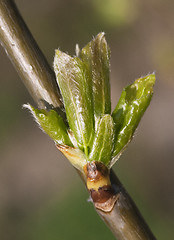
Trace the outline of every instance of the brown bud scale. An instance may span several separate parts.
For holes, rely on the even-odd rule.
[[[87,163],[84,167],[84,171],[87,179],[86,180],[87,187],[91,195],[91,197],[96,208],[97,208],[105,212],[107,212],[111,211],[114,206],[117,199],[117,196],[111,184],[109,175],[110,173],[108,168],[103,164],[100,162],[95,161]]]

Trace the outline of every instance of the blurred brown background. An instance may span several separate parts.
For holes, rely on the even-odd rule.
[[[174,13],[174,0],[148,0],[144,1],[132,0],[48,0],[37,1],[16,0],[17,5],[36,40],[51,64],[53,63],[54,49],[58,48],[73,55],[76,42],[82,47],[100,31],[104,31],[111,50],[111,77],[112,107],[115,107],[123,87],[129,84],[142,75],[155,71],[157,80],[152,101],[140,124],[132,143],[114,167],[119,177],[137,204],[158,240],[173,240],[174,230],[174,165],[173,157],[174,153],[174,106]],[[102,222],[94,211],[91,203],[87,203],[88,194],[76,173],[69,163],[58,151],[51,140],[40,131],[27,111],[22,109],[22,103],[33,102],[28,93],[2,48],[0,48],[0,240],[22,240],[91,239],[114,239],[112,235]]]

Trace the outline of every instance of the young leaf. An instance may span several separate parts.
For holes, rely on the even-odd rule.
[[[88,149],[93,136],[94,122],[93,109],[91,100],[90,81],[89,75],[85,65],[79,58],[75,57],[73,58],[66,54],[58,50],[57,50],[55,55],[54,62],[54,68],[56,75],[58,84],[60,88],[64,103],[67,117],[70,128],[73,132],[78,144],[79,148],[83,150],[84,149],[86,155],[88,155]]]
[[[48,112],[42,109],[37,109],[32,106],[28,104],[23,106],[26,107],[31,111],[37,122],[46,133],[58,144],[72,146],[72,144],[68,135],[67,130],[68,130],[63,120],[58,114],[56,111],[52,110],[51,110]]]
[[[112,152],[113,148],[114,138],[114,123],[112,118],[111,115],[107,114],[106,114],[99,120],[97,132],[94,140],[91,152],[89,156],[89,161],[99,161],[105,164],[106,165],[108,165],[111,159]]]
[[[87,163],[86,156],[83,151],[80,150],[80,149],[68,146],[58,144],[57,147],[65,156],[71,163],[75,168],[79,170],[83,173],[83,168],[86,164]]]
[[[105,39],[104,34],[105,33],[99,33],[93,40],[82,49],[80,56],[82,60],[87,66],[89,70],[92,80],[92,92],[93,96],[94,112],[96,116],[100,116],[103,114],[110,114],[111,112],[110,88],[109,78],[110,68],[110,50]]]
[[[112,114],[113,119],[115,124],[116,133],[115,140],[115,144],[113,154],[113,158],[111,165],[115,164],[113,163],[119,158],[117,158],[119,154],[131,140],[135,130],[137,127],[141,118],[149,104],[150,103],[153,92],[153,86],[155,82],[155,74],[150,74],[150,75],[137,79],[133,84],[128,86],[124,89],[122,93],[119,101],[115,109]]]

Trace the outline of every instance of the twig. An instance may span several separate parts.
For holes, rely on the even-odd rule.
[[[55,108],[61,106],[60,96],[53,72],[48,63],[31,34],[29,30],[23,20],[13,1],[9,0],[0,0],[0,39],[2,46],[6,49],[8,57],[9,57],[27,88],[33,98],[39,107],[45,107],[47,102]]]
[[[40,108],[46,107],[46,108],[50,107],[57,108],[62,107],[62,104],[58,88],[53,73],[44,56],[37,45],[12,0],[0,0],[0,38],[2,46],[5,48],[8,55],[25,84],[32,97]],[[136,206],[112,170],[111,169],[110,176],[112,186],[115,191],[117,200],[114,206],[110,212],[106,212],[98,209],[96,209],[98,213],[111,230],[116,238],[120,240],[154,240],[155,238],[139,212]],[[79,173],[83,181],[85,181],[84,177]]]

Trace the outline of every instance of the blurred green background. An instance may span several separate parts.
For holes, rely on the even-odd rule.
[[[16,0],[17,5],[36,40],[52,66],[54,54],[54,49],[58,48],[73,55],[76,42],[82,47],[100,31],[104,31],[111,50],[111,80],[112,108],[114,108],[121,93],[122,88],[132,82],[137,78],[150,72],[156,71],[157,80],[151,104],[144,116],[132,142],[129,147],[114,167],[115,171],[126,188],[135,201],[158,240],[167,239],[173,239],[174,231],[174,145],[174,49],[174,0],[148,0],[144,1],[134,0],[48,0],[37,1]],[[0,240],[20,240],[91,239],[115,239],[94,211],[92,204],[87,202],[88,194],[77,174],[68,162],[58,151],[51,140],[39,130],[28,112],[22,108],[22,103],[33,102],[31,98],[6,55],[4,50],[0,47]]]

